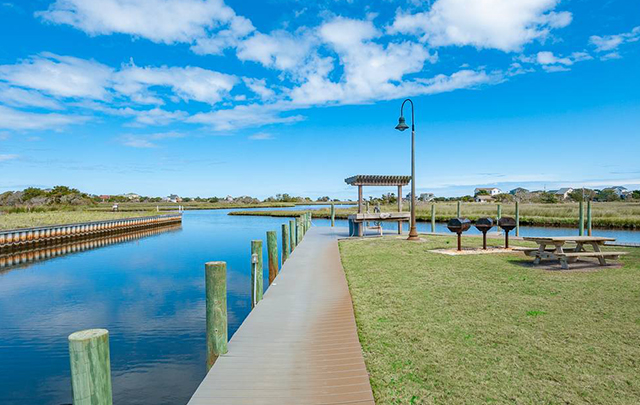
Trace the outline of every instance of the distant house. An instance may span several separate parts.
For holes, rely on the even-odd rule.
[[[476,201],[474,202],[483,203],[489,202],[493,200],[493,197],[490,195],[476,195],[474,199]]]
[[[436,196],[432,193],[421,193],[418,198],[420,201],[427,202],[432,201],[435,197]]]
[[[110,195],[100,195],[99,197],[102,201],[103,202],[107,202],[111,197]]]
[[[231,202],[235,199],[232,196],[228,195],[223,199],[228,202]]]
[[[570,194],[574,191],[574,189],[569,187],[570,188],[560,188],[562,189],[552,191],[553,194],[557,197],[564,200],[568,199]]]
[[[509,194],[513,195],[524,194],[528,194],[529,192],[530,191],[524,188],[519,187],[510,191]]]
[[[611,187],[603,189],[603,191],[607,191],[610,190],[614,192],[618,197],[623,198],[624,198],[626,193],[628,193],[628,192],[627,188],[620,186],[616,186],[618,187]]]
[[[476,188],[474,191],[474,195],[476,195],[476,196],[480,193],[484,192],[488,193],[489,196],[494,196],[502,193],[502,191],[498,188]]]
[[[177,195],[173,194],[170,195],[165,198],[166,203],[167,202],[176,203],[182,202],[182,198]]]
[[[136,200],[140,198],[140,195],[139,195],[135,193],[128,193],[126,194],[120,195],[130,200]]]
[[[427,202],[433,200],[435,197],[436,196],[432,193],[422,193],[418,195],[417,200]],[[408,192],[405,197],[406,201],[410,201],[411,199],[411,192]]]

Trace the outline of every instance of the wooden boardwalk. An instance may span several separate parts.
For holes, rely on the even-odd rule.
[[[190,400],[188,405],[210,405],[214,404],[235,405],[273,405],[332,404],[373,405],[374,401],[357,334],[351,298],[339,256],[336,231],[331,228],[314,227],[309,230],[259,304],[246,319],[230,341],[227,354],[219,358]]]

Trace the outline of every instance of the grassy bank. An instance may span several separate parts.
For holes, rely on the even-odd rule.
[[[411,243],[393,238],[345,241],[340,242],[341,255],[353,299],[359,334],[376,401],[380,404],[638,404],[640,400],[640,249],[627,249],[632,253],[624,259],[624,267],[592,272],[554,272],[523,266],[529,259],[514,254],[453,257],[430,253],[429,249],[453,246],[454,238],[430,237],[426,243]],[[468,244],[480,243],[479,238],[468,238]]]
[[[121,212],[114,213],[110,212],[74,211],[52,211],[48,212],[16,213],[0,214],[0,230],[34,227],[41,226],[66,224],[125,218],[157,215],[160,213],[153,211]]]
[[[578,226],[579,211],[578,204],[572,203],[565,203],[561,204],[521,204],[520,209],[520,221],[522,225],[569,227]],[[593,203],[593,226],[597,228],[609,228],[640,229],[640,203]],[[497,204],[463,203],[461,211],[463,216],[473,220],[483,217],[495,217],[497,212]],[[455,203],[436,203],[436,221],[445,222],[457,215],[457,207]],[[233,212],[229,215],[289,216],[299,216],[304,211],[275,211],[241,211]],[[416,205],[416,216],[418,221],[431,221],[431,203]],[[357,212],[357,207],[347,209],[336,209],[336,218],[346,219],[348,215]],[[502,216],[515,216],[515,204],[502,204]],[[328,209],[314,210],[314,218],[330,218],[330,213]],[[398,210],[396,206],[386,206],[381,209],[387,212]],[[404,211],[408,210],[407,203]]]
[[[176,210],[179,205],[186,210],[203,210],[226,209],[270,208],[294,207],[297,205],[323,205],[327,203],[313,202],[289,203],[269,202],[254,204],[249,204],[222,202],[212,203],[208,202],[168,203],[164,202],[156,203],[140,203],[133,202],[129,203],[118,203],[119,211],[126,211],[155,210],[158,208],[162,211],[167,210]],[[87,210],[96,211],[111,211],[113,203],[99,203],[92,207]],[[339,205],[344,203],[335,203]]]

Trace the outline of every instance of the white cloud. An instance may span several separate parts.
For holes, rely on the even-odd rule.
[[[59,97],[77,97],[103,100],[108,97],[107,87],[112,73],[112,69],[102,64],[92,61],[66,56],[60,56],[49,53],[43,53],[20,63],[12,65],[0,65],[0,79],[13,85],[38,90],[44,93]]]
[[[213,104],[219,102],[234,86],[238,79],[234,76],[196,67],[138,67],[132,64],[124,67],[113,76],[114,83],[113,87],[117,92],[131,97],[134,101],[144,104],[162,104],[161,97],[151,91],[149,87],[169,87],[177,97],[186,101],[193,100]]]
[[[133,136],[127,136],[122,139],[122,144],[129,147],[138,148],[155,148],[158,146],[147,139],[140,138]]]
[[[518,57],[518,60],[525,63],[536,64],[540,65],[546,72],[559,72],[570,71],[569,67],[578,62],[594,59],[592,56],[585,52],[575,52],[570,55],[565,57],[556,55],[552,52],[548,51],[542,51],[532,56],[526,56],[522,55]]]
[[[589,41],[595,48],[596,52],[605,54],[600,57],[601,60],[616,59],[622,57],[618,52],[618,48],[622,45],[628,43],[636,42],[640,40],[640,26],[633,28],[630,32],[614,35],[610,35],[600,36],[594,35],[590,37]]]
[[[54,113],[43,114],[27,112],[13,109],[0,105],[0,128],[16,130],[25,130],[48,129],[59,130],[71,124],[84,122],[89,118],[79,116],[58,114]]]
[[[137,148],[155,148],[159,146],[156,141],[162,141],[160,140],[183,138],[187,136],[179,132],[171,131],[169,132],[165,132],[139,135],[135,134],[131,134],[123,135],[120,139],[122,144],[126,146]]]
[[[316,44],[317,40],[310,32],[303,32],[296,35],[282,30],[278,30],[270,33],[271,34],[256,33],[238,44],[237,51],[237,57],[241,60],[258,62],[267,67],[277,69],[283,71],[289,71],[298,67],[307,59],[312,48]]]
[[[259,132],[261,133],[256,133],[252,135],[251,135],[247,138],[251,140],[256,140],[260,141],[265,140],[271,140],[275,139],[272,134],[263,132]]]
[[[0,102],[8,106],[21,107],[33,107],[50,109],[54,110],[58,110],[62,109],[62,105],[57,101],[51,98],[47,97],[36,91],[19,88],[10,86],[0,83]]]
[[[423,40],[433,46],[447,46],[451,45],[464,46],[468,45],[480,48],[493,48],[505,51],[515,51],[533,40],[545,38],[552,28],[561,28],[570,24],[572,17],[570,12],[552,12],[560,0],[436,0],[429,11],[412,14],[399,12],[389,30],[390,33],[400,33],[421,35]]]
[[[556,64],[560,64],[569,66],[573,64],[573,61],[569,58],[560,58],[555,56],[552,52],[546,51],[542,51],[537,54],[537,63],[544,65]]]
[[[176,121],[180,121],[185,119],[188,117],[188,113],[181,111],[169,111],[158,108],[156,108],[149,110],[129,110],[128,112],[135,117],[135,122],[132,126],[163,126],[168,125]]]
[[[305,118],[299,115],[287,116],[281,116],[280,113],[283,109],[281,105],[267,105],[254,104],[250,105],[242,105],[229,109],[221,110],[205,113],[199,113],[187,119],[188,122],[208,125],[219,131],[237,129],[249,127],[258,127],[264,125],[290,123],[301,121]]]
[[[213,35],[203,38],[196,39],[196,44],[191,47],[192,51],[198,54],[221,54],[224,49],[238,46],[241,39],[252,33],[255,29],[250,21],[243,17],[238,16],[233,18],[228,29],[221,30]]]
[[[264,100],[268,100],[272,99],[275,95],[275,91],[267,86],[265,79],[244,78],[244,84],[254,93],[261,97],[260,98]]]
[[[434,63],[437,59],[437,55],[432,55],[421,45],[413,42],[389,43],[385,46],[372,41],[381,35],[370,20],[356,20],[338,17],[322,25],[318,30],[321,40],[338,54],[343,73],[340,82],[333,82],[328,78],[333,69],[333,59],[319,60],[314,69],[307,71],[305,75],[306,81],[292,90],[290,95],[293,103],[301,105],[320,104],[328,102],[351,103],[368,102],[391,97],[397,97],[405,75],[422,71],[426,61]]]
[[[119,33],[146,38],[154,42],[170,44],[178,42],[189,43],[206,38],[225,27],[233,31],[246,29],[246,19],[239,16],[221,0],[60,0],[56,0],[47,10],[35,14],[53,23],[70,25],[91,35],[104,35]]]
[[[0,162],[6,162],[4,161],[14,160],[20,157],[16,154],[0,154]]]

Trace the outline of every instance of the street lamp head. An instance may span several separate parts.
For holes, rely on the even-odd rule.
[[[398,125],[394,128],[400,131],[403,131],[409,128],[409,127],[406,123],[405,118],[402,116],[400,116]]]

